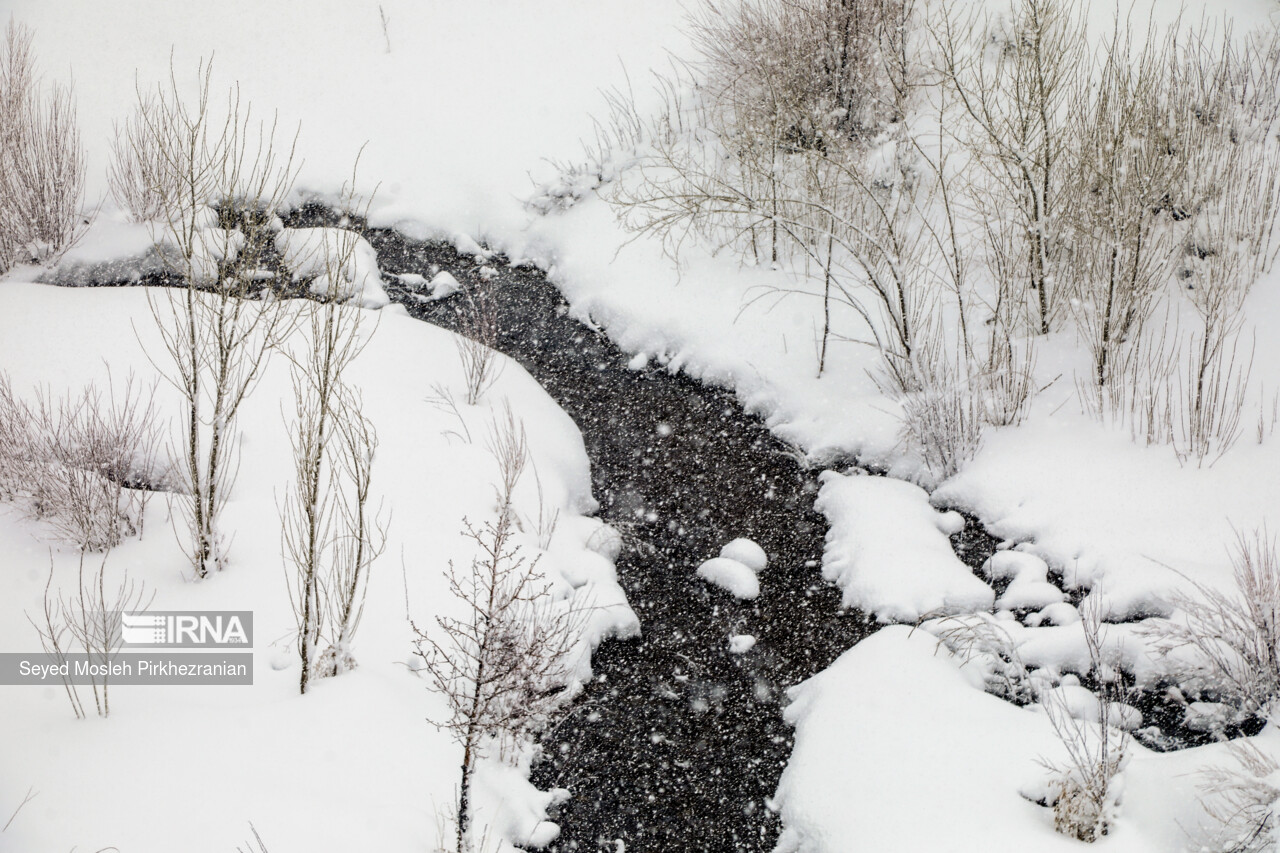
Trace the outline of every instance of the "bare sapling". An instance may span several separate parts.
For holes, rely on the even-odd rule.
[[[356,666],[350,647],[360,620],[371,566],[385,544],[385,525],[376,509],[369,505],[373,461],[377,446],[377,431],[361,411],[362,400],[344,374],[368,342],[365,311],[344,301],[344,275],[359,238],[355,231],[346,231],[336,240],[324,242],[321,262],[330,291],[307,304],[302,329],[306,341],[300,352],[290,352],[295,408],[291,429],[295,478],[281,508],[282,534],[301,665],[300,692],[307,693],[313,679],[337,675]]]
[[[53,561],[50,557],[50,575],[45,588],[42,611],[37,618],[28,614],[28,619],[39,634],[43,649],[54,664],[71,664],[60,676],[68,699],[78,720],[85,718],[89,712],[77,689],[76,677],[77,663],[81,661],[90,685],[96,714],[105,718],[110,714],[109,692],[111,668],[119,652],[122,640],[121,612],[143,612],[151,603],[143,584],[130,579],[127,572],[122,572],[118,582],[108,586],[105,554],[96,569],[86,571],[85,558],[81,553],[75,590],[67,595],[53,588]]]
[[[273,350],[289,331],[290,315],[272,295],[269,285],[281,275],[268,266],[274,217],[290,190],[295,172],[293,142],[281,153],[276,147],[276,126],[253,120],[251,107],[242,104],[234,89],[220,112],[210,98],[212,68],[201,66],[195,100],[182,98],[175,74],[152,95],[139,92],[139,120],[143,126],[139,156],[158,166],[149,192],[162,195],[161,216],[155,224],[163,258],[178,281],[177,287],[151,290],[148,296],[163,348],[163,356],[152,359],[181,396],[184,409],[173,443],[182,485],[180,505],[189,531],[188,553],[195,576],[202,578],[219,566],[224,555],[217,521],[234,481],[237,456],[236,419],[241,405],[255,386]]]
[[[498,464],[495,516],[480,525],[463,520],[464,535],[477,549],[470,565],[462,568],[451,561],[446,576],[454,607],[438,616],[429,630],[410,621],[416,637],[416,651],[433,690],[444,699],[448,715],[432,722],[455,738],[462,747],[454,853],[476,850],[481,841],[471,826],[471,785],[477,759],[492,752],[502,757],[518,749],[535,733],[544,727],[563,700],[562,689],[574,666],[573,654],[581,638],[585,610],[571,602],[555,601],[548,580],[521,551],[513,495],[529,458],[524,431],[508,410],[504,419],[495,419],[489,446]]]

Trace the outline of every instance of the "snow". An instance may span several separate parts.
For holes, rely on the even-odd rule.
[[[736,598],[746,600],[756,599],[760,591],[758,578],[752,569],[736,560],[720,557],[716,557],[703,562],[696,570],[696,574],[714,585],[727,591]]]
[[[1062,602],[1065,596],[1061,589],[1048,581],[1048,565],[1041,559],[1033,554],[1020,551],[1007,550],[997,552],[987,562],[983,569],[992,580],[1011,580],[1009,586],[996,603],[996,609],[1043,609]]]
[[[449,561],[470,561],[470,542],[459,535],[464,515],[478,522],[492,514],[496,464],[483,446],[458,441],[457,424],[428,401],[434,383],[460,391],[464,384],[451,333],[385,311],[348,373],[379,436],[371,505],[390,509],[390,541],[373,568],[364,618],[352,648],[359,667],[297,696],[298,667],[279,536],[278,501],[291,476],[288,423],[293,400],[287,359],[274,358],[242,410],[239,473],[222,518],[230,543],[226,568],[201,582],[188,581],[165,495],[152,500],[143,537],[128,540],[109,555],[109,581],[124,570],[156,594],[153,609],[252,609],[255,621],[255,683],[250,687],[112,687],[110,719],[76,721],[60,689],[19,686],[1,687],[0,804],[8,815],[31,787],[38,793],[2,836],[4,850],[85,849],[172,850],[177,838],[184,850],[225,852],[245,843],[251,820],[269,848],[294,845],[315,851],[365,849],[373,840],[386,849],[429,849],[436,843],[432,804],[442,810],[452,799],[461,752],[451,738],[425,721],[444,716],[440,700],[406,662],[411,647],[405,599],[415,622],[424,626],[451,607],[443,570]],[[542,486],[521,480],[514,497],[521,518],[558,510],[560,521],[545,548],[527,532],[517,538],[561,595],[591,608],[575,678],[591,677],[587,652],[606,636],[634,634],[640,627],[620,588],[610,556],[617,534],[586,514],[595,509],[585,451],[576,427],[519,365],[508,363],[484,401],[461,411],[472,434],[482,435],[506,400],[523,422]],[[11,279],[0,288],[0,362],[20,394],[43,386],[55,395],[132,372],[145,387],[158,373],[146,354],[161,352],[144,289],[65,289]],[[74,577],[77,556],[7,504],[0,504],[0,548],[8,556],[0,587],[0,646],[9,651],[37,651],[38,641],[24,614],[38,611],[51,559],[61,587]],[[535,791],[525,780],[527,761],[513,769],[485,763],[477,783],[477,809],[496,832],[521,841],[546,842],[557,832],[544,813],[553,794]],[[165,419],[178,413],[173,389],[160,382],[156,404]]]
[[[453,275],[445,270],[436,274],[428,284],[431,300],[438,300],[443,299],[461,290],[461,285]]]
[[[739,655],[744,654],[752,650],[756,646],[757,638],[751,635],[740,634],[729,637],[729,650],[731,654]]]
[[[546,217],[523,204],[591,134],[606,91],[688,52],[679,0],[546,0],[530,7],[501,0],[446,4],[313,0],[189,2],[177,16],[168,3],[12,0],[5,7],[36,30],[35,52],[49,80],[74,81],[81,132],[88,148],[89,200],[107,199],[94,226],[46,279],[82,284],[102,275],[133,279],[160,267],[151,226],[125,223],[107,196],[104,180],[112,123],[128,116],[136,92],[174,75],[190,91],[199,58],[215,56],[214,92],[237,83],[258,114],[301,126],[299,194],[337,198],[363,145],[357,187],[370,202],[370,221],[416,237],[444,239],[485,263],[495,248],[544,266],[580,316],[620,343],[637,373],[655,364],[731,389],[812,463],[853,457],[895,477],[930,481],[899,436],[899,411],[874,382],[875,354],[858,339],[835,343],[820,377],[815,356],[822,301],[792,270],[752,266],[692,243],[677,264],[655,240],[622,232],[614,211],[580,185],[571,209]],[[977,456],[933,493],[888,477],[824,475],[817,505],[831,523],[821,573],[841,587],[843,601],[885,622],[997,608],[1025,663],[1058,673],[1089,667],[1078,613],[1048,577],[1091,589],[1110,620],[1168,612],[1170,596],[1194,582],[1223,587],[1231,577],[1226,547],[1235,533],[1271,522],[1280,503],[1280,435],[1246,436],[1213,467],[1197,467],[1079,414],[1071,379],[1082,363],[1074,334],[1062,331],[1043,340],[1036,380],[1043,390],[1022,426],[989,431]],[[423,685],[405,671],[403,603],[396,583],[380,586],[354,650],[362,666],[300,701],[289,692],[296,666],[278,645],[260,649],[257,686],[198,696],[183,690],[120,692],[120,710],[107,724],[70,725],[58,697],[2,687],[0,810],[33,785],[42,793],[0,838],[19,849],[171,849],[176,826],[190,849],[234,850],[253,819],[265,835],[305,849],[363,849],[373,825],[388,849],[425,849],[424,803],[448,801],[456,750],[421,721],[433,708]],[[1017,793],[1035,780],[1035,757],[1056,754],[1043,717],[983,695],[925,633],[886,628],[796,691],[797,748],[779,790],[785,849],[824,852],[851,849],[1066,850],[1045,813]],[[458,384],[451,339],[388,308],[359,369],[365,399],[395,473],[379,484],[395,514],[391,561],[403,545],[414,601],[434,602],[441,591],[435,568],[450,556],[466,560],[455,529],[459,511],[484,512],[492,473],[483,453],[447,438],[437,412],[422,404],[433,381]],[[288,453],[279,412],[289,390],[277,364],[245,414],[242,474],[227,515],[237,532],[230,569],[206,584],[183,584],[162,501],[154,503],[146,537],[115,553],[171,606],[254,605],[267,637],[287,634],[274,507]],[[75,388],[111,369],[155,375],[128,330],[151,322],[140,293],[63,293],[8,279],[0,287],[0,363],[19,387]],[[595,600],[586,645],[641,630],[612,568],[623,544],[620,533],[580,514],[591,508],[585,457],[575,429],[515,365],[506,366],[499,388],[539,430],[534,453],[562,520],[545,553],[559,592]],[[1164,757],[1140,752],[1128,768],[1120,830],[1101,846],[1132,851],[1180,849],[1204,817],[1192,772],[1224,751],[1210,747]],[[30,642],[23,613],[36,603],[47,563],[46,534],[0,506],[0,548],[11,564],[0,584],[0,637],[10,649]],[[958,517],[933,506],[966,509],[1015,548],[993,558],[986,576],[1011,582],[999,600],[949,550]],[[521,773],[491,770],[488,799],[509,801],[510,817],[488,812],[510,838],[539,842],[554,835]],[[345,293],[368,308],[387,304],[366,243],[340,281]],[[751,559],[724,553],[697,570],[736,594],[759,590]],[[1107,642],[1142,679],[1159,674],[1132,625],[1110,626]],[[1280,337],[1260,334],[1252,369],[1259,389],[1280,388]],[[1248,305],[1249,326],[1266,331],[1280,314],[1275,274],[1257,285]],[[1267,0],[1191,5],[1186,22],[1206,10],[1266,24],[1275,12]],[[444,273],[402,282],[439,300],[461,286]],[[185,786],[160,784],[176,767],[211,780],[194,799]],[[1116,3],[1089,3],[1090,27],[1109,29]],[[208,231],[208,259],[235,249],[235,235]],[[320,230],[280,238],[290,251],[332,239]],[[835,327],[858,330],[858,319],[837,305]],[[481,431],[491,403],[466,414]],[[131,786],[103,784],[128,766]],[[1151,13],[1167,21],[1179,8],[1165,3]],[[336,788],[335,771],[358,783]],[[296,818],[323,810],[324,823]]]
[[[752,540],[745,538],[739,538],[733,540],[722,547],[719,556],[725,558],[736,561],[746,566],[754,572],[758,573],[764,570],[768,564],[768,558],[762,547]]]
[[[843,604],[875,615],[882,622],[897,621],[914,622],[927,615],[971,612],[991,608],[995,594],[956,557],[947,535],[956,529],[954,514],[940,513],[930,505],[928,494],[916,485],[891,478],[823,472],[816,508],[826,516],[830,525],[823,554],[822,575],[841,587]]]
[[[1047,715],[1015,707],[976,688],[951,655],[926,633],[892,625],[882,629],[841,656],[832,666],[792,689],[785,716],[795,727],[796,743],[773,802],[785,823],[777,853],[852,853],[859,850],[940,850],[968,853],[1080,850],[1079,843],[1054,832],[1052,811],[1027,799],[1046,790],[1044,762],[1062,762],[1065,756]],[[1196,770],[1230,762],[1224,743],[1161,754],[1131,743],[1131,756],[1116,784],[1122,790],[1117,822],[1099,848],[1130,853],[1197,849],[1215,829],[1202,804]],[[1254,742],[1270,754],[1280,754],[1280,736],[1270,729]]]
[[[354,302],[364,308],[378,309],[389,304],[378,269],[376,252],[366,239],[345,228],[284,228],[275,236],[275,245],[295,281],[310,280],[309,289],[315,294]]]

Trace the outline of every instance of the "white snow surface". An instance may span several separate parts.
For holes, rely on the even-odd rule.
[[[171,3],[9,0],[4,9],[35,29],[35,54],[48,79],[75,83],[80,129],[89,153],[89,199],[103,198],[111,125],[128,116],[136,95],[174,72],[190,92],[199,58],[215,57],[214,92],[237,82],[259,116],[278,110],[282,129],[300,122],[301,190],[337,198],[363,145],[357,188],[372,200],[371,221],[419,237],[445,237],[467,253],[487,258],[477,241],[545,266],[579,316],[597,324],[633,356],[632,370],[658,365],[733,388],[744,405],[815,461],[849,453],[902,477],[921,477],[920,461],[901,451],[897,409],[873,382],[874,355],[858,342],[835,344],[819,378],[814,345],[822,304],[787,271],[743,266],[734,258],[691,245],[677,266],[651,238],[628,239],[608,205],[589,196],[561,215],[537,217],[522,205],[534,185],[555,175],[549,159],[573,160],[607,89],[688,52],[679,0],[544,0],[538,3],[299,0]],[[42,792],[0,840],[19,849],[172,849],[175,826],[189,849],[234,850],[252,819],[265,836],[317,851],[366,847],[371,825],[390,847],[429,848],[421,817],[423,802],[447,802],[454,749],[421,722],[432,708],[421,683],[402,680],[406,641],[397,594],[384,587],[356,644],[361,667],[299,701],[289,692],[297,670],[258,666],[259,685],[239,692],[121,691],[119,712],[107,723],[71,724],[57,696],[2,687],[0,814],[32,785]],[[817,853],[857,849],[1066,850],[1045,812],[1017,795],[1037,757],[1053,753],[1042,718],[971,689],[929,637],[890,627],[797,690],[797,746],[779,792],[789,849]],[[1074,584],[1093,584],[1111,618],[1166,610],[1169,593],[1191,581],[1220,585],[1230,577],[1226,549],[1234,531],[1274,521],[1280,502],[1280,433],[1243,441],[1212,468],[1181,464],[1167,447],[1137,447],[1124,430],[1078,416],[1071,375],[1083,365],[1072,331],[1042,342],[1036,384],[1046,387],[1021,427],[989,431],[977,456],[932,496],[936,504],[964,507]],[[363,363],[430,368],[397,372],[394,389],[364,390],[390,458],[414,477],[386,485],[390,505],[421,529],[395,525],[390,555],[404,536],[410,561],[434,566],[458,548],[456,510],[483,510],[489,475],[475,452],[441,445],[439,416],[416,404],[454,357],[448,337],[423,331],[387,311]],[[991,590],[942,552],[951,525],[919,490],[869,497],[831,474],[820,498],[833,524],[823,571],[843,586],[845,600],[887,620],[993,606]],[[246,413],[245,463],[228,518],[239,526],[232,569],[208,583],[183,584],[162,508],[153,505],[147,536],[112,556],[154,584],[167,604],[263,602],[263,637],[287,632],[272,489],[283,477],[279,401],[285,385],[277,378],[260,411]],[[138,294],[91,294],[84,303],[7,281],[0,284],[0,364],[22,389],[39,382],[66,389],[102,373],[100,358],[149,376],[128,332],[129,320],[148,317]],[[1204,817],[1195,801],[1192,772],[1223,753],[1208,747],[1167,756],[1138,755],[1127,770],[1120,830],[1098,846],[1118,850],[1177,850]],[[564,513],[552,551],[565,589],[594,584],[604,632],[639,630],[611,573],[618,532]],[[0,544],[15,567],[0,584],[0,637],[10,649],[29,641],[22,612],[38,600],[48,556],[27,525],[0,507]],[[1058,601],[1010,628],[1028,665],[1077,670],[1088,664],[1075,608]],[[58,272],[87,281],[94,267],[146,249],[145,230],[122,223],[108,198],[95,225]],[[147,815],[171,815],[159,824],[138,820],[109,780],[124,765],[156,780],[176,763],[236,785],[203,785],[198,802],[181,786],[147,782]],[[1242,26],[1272,19],[1271,0],[1189,4],[1185,21],[1234,15]],[[1248,305],[1249,328],[1275,328],[1280,294],[1273,275],[1257,285]],[[1280,388],[1280,336],[1261,334],[1252,374],[1260,389]],[[566,450],[535,449],[544,478],[559,458],[578,497],[587,481],[580,443]],[[1016,576],[1001,607],[1039,606],[1054,596],[1039,578]],[[511,800],[534,810],[504,825],[512,836],[546,837],[527,791]],[[1110,633],[1142,676],[1153,672],[1126,625]],[[1118,3],[1090,2],[1091,24],[1106,29]],[[527,387],[523,372],[509,364],[500,384]],[[857,330],[857,319],[836,309],[836,327]],[[263,662],[288,664],[288,656],[260,648]],[[1181,8],[1171,2],[1150,8],[1165,20]],[[332,785],[334,766],[359,784]],[[435,569],[409,578],[430,589]],[[882,512],[882,497],[903,511]]]
[[[595,518],[587,458],[575,425],[517,363],[509,363],[479,406],[460,408],[464,426],[429,401],[435,382],[461,393],[463,378],[450,332],[385,311],[365,315],[367,346],[347,371],[381,440],[374,463],[371,505],[390,508],[388,547],[373,566],[365,614],[352,648],[359,667],[298,696],[298,670],[277,511],[293,472],[286,414],[294,409],[288,359],[276,356],[241,411],[240,469],[222,519],[230,546],[226,568],[203,581],[190,580],[163,493],[150,502],[144,534],[117,547],[107,561],[108,586],[125,571],[155,594],[153,610],[251,610],[254,614],[254,683],[251,687],[169,686],[111,688],[111,718],[76,721],[60,686],[0,686],[0,807],[7,820],[30,788],[37,794],[0,837],[0,850],[230,851],[246,844],[252,821],[268,846],[323,851],[432,849],[437,839],[433,809],[447,807],[457,781],[460,747],[426,721],[446,715],[441,700],[410,666],[411,636],[405,608],[420,627],[453,610],[444,573],[449,560],[468,566],[474,545],[460,534],[464,515],[477,524],[493,516],[497,466],[481,440],[506,401],[522,421],[542,485],[527,477],[516,487],[515,507],[522,520],[558,510],[560,522],[545,550],[533,534],[519,533],[521,551],[536,556],[557,598],[591,606],[574,680],[590,677],[588,650],[609,634],[631,635],[640,627],[617,582],[608,544],[614,536]],[[130,371],[145,388],[157,377],[158,336],[144,289],[67,289],[11,279],[0,284],[0,366],[24,396],[40,385],[56,397],[92,381],[119,388]],[[24,614],[38,612],[52,561],[56,587],[74,584],[77,556],[9,504],[0,504],[0,551],[6,555],[0,579],[0,649],[38,652],[39,640]],[[516,768],[483,766],[477,780],[477,818],[507,840],[545,842],[555,833],[544,812],[550,797],[526,783],[527,761]],[[177,415],[175,394],[161,382],[155,394],[162,419]],[[477,440],[470,444],[456,437],[467,429]]]
[[[881,621],[913,622],[928,614],[965,613],[992,607],[995,593],[955,556],[947,534],[956,531],[955,514],[940,513],[930,505],[928,493],[916,485],[891,478],[823,472],[816,506],[830,522],[822,562],[823,576],[841,586],[843,604],[875,615]]]
[[[1062,762],[1064,753],[1045,714],[1028,712],[983,692],[931,635],[901,625],[881,629],[839,658],[831,667],[792,689],[785,716],[795,727],[796,744],[774,800],[785,825],[776,853],[854,853],[867,850],[944,851],[951,853],[1024,853],[1028,851],[1079,851],[1080,843],[1053,832],[1053,813],[1026,798],[1040,794],[1047,778],[1041,761]],[[1198,849],[1215,828],[1198,800],[1196,769],[1230,761],[1224,744],[1155,754],[1136,744],[1117,783],[1122,789],[1118,818],[1110,834],[1096,845],[1099,849],[1129,853],[1151,853]],[[1254,741],[1271,754],[1277,754],[1280,738],[1270,730]]]

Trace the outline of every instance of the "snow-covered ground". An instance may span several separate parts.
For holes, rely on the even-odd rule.
[[[349,2],[60,2],[8,0],[0,8],[34,29],[37,60],[49,79],[74,80],[82,135],[88,151],[90,201],[107,200],[78,257],[87,263],[144,251],[148,237],[119,223],[104,183],[112,123],[128,116],[136,94],[173,74],[189,90],[199,59],[213,57],[215,92],[235,83],[257,113],[300,128],[301,189],[337,195],[360,151],[359,189],[378,187],[369,218],[414,235],[461,235],[545,264],[574,307],[636,355],[734,389],[746,405],[816,461],[848,454],[908,479],[920,468],[898,441],[898,412],[869,376],[875,353],[854,344],[836,345],[821,379],[814,368],[821,304],[798,294],[791,276],[694,249],[677,266],[652,239],[629,240],[606,202],[590,197],[563,213],[539,217],[522,202],[591,136],[603,88],[631,86],[646,106],[649,70],[687,49],[677,0]],[[0,849],[174,849],[233,850],[252,820],[268,843],[281,836],[299,850],[421,849],[432,841],[424,804],[449,800],[457,750],[425,722],[436,700],[404,667],[409,647],[399,555],[417,619],[426,619],[441,595],[440,567],[470,557],[458,535],[461,516],[490,510],[493,466],[483,449],[444,435],[457,427],[427,400],[434,383],[459,381],[450,336],[386,311],[355,371],[382,441],[374,485],[395,515],[355,653],[362,666],[301,700],[292,694],[297,669],[273,670],[273,649],[260,642],[254,688],[120,689],[111,720],[76,723],[56,692],[2,687],[0,817],[33,789],[39,794],[0,836]],[[892,626],[866,641],[796,692],[797,750],[779,791],[786,851],[1065,849],[1048,813],[1021,796],[1043,782],[1035,759],[1056,754],[1047,718],[988,697],[931,637]],[[1038,378],[1047,385],[1022,426],[989,431],[977,456],[931,495],[934,507],[963,508],[1070,583],[1094,587],[1112,618],[1161,611],[1173,587],[1226,582],[1232,530],[1280,524],[1280,433],[1245,437],[1212,468],[1181,464],[1168,447],[1146,448],[1080,414],[1071,377],[1085,362],[1070,331],[1042,346]],[[291,629],[275,513],[289,462],[281,400],[289,401],[288,373],[275,365],[244,415],[244,463],[226,521],[236,532],[229,569],[208,582],[189,583],[161,501],[152,502],[146,535],[115,550],[111,561],[156,591],[156,608],[253,608],[260,637],[275,641]],[[846,602],[890,619],[912,620],[933,610],[987,610],[995,596],[944,548],[948,524],[916,487],[832,475],[820,498],[834,528],[823,571],[845,589]],[[142,350],[150,317],[140,291],[65,291],[21,281],[26,272],[0,283],[0,364],[20,391],[45,383],[56,392],[134,370],[144,381],[155,372]],[[584,547],[593,529],[585,455],[575,429],[517,366],[508,365],[492,398],[508,397],[526,424],[539,472],[563,518],[548,564],[617,604],[618,626],[631,625],[608,565]],[[1116,827],[1103,845],[1114,850],[1181,850],[1201,819],[1190,771],[1221,758],[1221,747],[1162,756],[1135,749]],[[7,556],[0,604],[0,649],[28,649],[35,638],[23,614],[38,606],[50,557],[43,532],[0,505],[0,545]],[[1280,340],[1266,332],[1280,315],[1280,281],[1273,275],[1255,286],[1246,315],[1259,333],[1252,375],[1257,389],[1280,389]],[[1017,629],[1027,662],[1060,667],[1081,652],[1078,626]],[[494,821],[512,838],[528,837],[539,816],[528,798]],[[1230,11],[1249,24],[1273,14],[1264,0],[1231,0]],[[1090,4],[1094,22],[1110,20],[1112,4]],[[54,553],[57,573],[72,571],[73,554]],[[483,432],[487,412],[474,411],[471,432]]]
[[[599,522],[582,515],[594,509],[587,458],[577,428],[518,365],[509,362],[480,406],[460,408],[461,421],[432,401],[440,388],[463,389],[453,334],[384,310],[348,377],[363,395],[363,411],[377,426],[380,442],[374,465],[371,506],[385,506],[390,529],[385,555],[375,562],[364,616],[353,649],[359,667],[300,696],[293,618],[281,550],[279,507],[292,474],[286,413],[293,407],[288,360],[277,355],[241,413],[242,447],[238,477],[223,519],[230,538],[227,567],[203,581],[192,580],[163,495],[151,502],[142,536],[113,549],[106,564],[108,586],[125,572],[154,595],[154,610],[252,610],[255,636],[253,687],[118,686],[111,690],[111,717],[76,721],[60,685],[2,687],[0,802],[9,816],[30,789],[35,795],[0,838],[4,850],[87,849],[227,851],[248,839],[251,821],[269,845],[316,850],[427,849],[437,841],[432,810],[445,811],[453,796],[461,750],[425,720],[445,718],[440,699],[410,667],[413,638],[405,612],[420,626],[453,609],[444,572],[450,559],[466,566],[474,553],[460,533],[464,515],[478,524],[494,515],[497,464],[484,444],[494,418],[508,402],[524,427],[541,488],[528,479],[517,488],[515,509],[523,520],[560,513],[553,539],[542,549],[530,523],[518,542],[561,595],[579,596],[593,607],[590,639],[635,630],[635,620],[616,582]],[[144,290],[67,289],[9,279],[0,288],[0,365],[28,397],[38,384],[57,397],[91,382],[120,384],[129,372],[146,388],[159,377],[147,354],[162,351]],[[0,598],[0,644],[6,651],[34,653],[41,647],[27,615],[38,616],[52,564],[55,589],[74,589],[78,555],[8,504],[0,506],[0,538],[5,556],[4,593]],[[502,835],[519,841],[550,829],[538,826],[547,799],[494,763],[478,781],[483,814]],[[179,412],[170,387],[157,384],[158,410],[166,420]]]

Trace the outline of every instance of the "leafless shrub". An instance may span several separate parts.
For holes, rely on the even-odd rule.
[[[1021,658],[1016,644],[997,618],[987,613],[948,617],[928,623],[924,626],[965,665],[979,666],[989,692],[1020,704],[1038,701],[1066,753],[1065,763],[1041,762],[1051,774],[1049,803],[1054,810],[1056,830],[1083,841],[1094,842],[1107,833],[1115,807],[1115,778],[1124,765],[1129,739],[1122,726],[1122,694],[1114,661],[1108,660],[1104,652],[1105,634],[1099,596],[1089,595],[1081,607],[1081,625],[1090,660],[1090,672],[1099,684],[1096,694],[1097,720],[1080,718],[1064,694],[1032,676]]]
[[[1091,672],[1101,684],[1097,699],[1098,721],[1079,719],[1059,693],[1040,696],[1041,704],[1067,754],[1065,763],[1041,762],[1055,775],[1051,785],[1056,795],[1053,803],[1055,828],[1058,832],[1086,842],[1094,842],[1108,834],[1116,806],[1114,781],[1124,765],[1130,741],[1128,734],[1120,725],[1121,694],[1113,663],[1104,657],[1103,644],[1105,639],[1100,598],[1095,594],[1087,597],[1080,609],[1082,628],[1091,664]]]
[[[139,612],[151,605],[143,584],[130,580],[126,571],[122,573],[118,584],[109,588],[105,579],[106,555],[96,569],[86,573],[84,558],[81,554],[76,590],[68,595],[53,589],[53,568],[51,556],[50,575],[45,587],[42,612],[37,620],[28,613],[28,619],[39,634],[44,652],[60,666],[72,660],[71,655],[84,656],[97,716],[109,717],[109,690],[111,666],[119,651],[121,640],[121,611]],[[66,694],[78,720],[87,717],[87,709],[80,697],[74,678],[75,666],[74,661],[61,676]]]
[[[498,344],[500,329],[496,299],[485,288],[472,287],[465,290],[465,299],[459,305],[459,334],[454,337],[462,370],[466,392],[465,400],[467,405],[476,405],[501,374],[502,366],[496,348]]]
[[[1187,351],[1185,372],[1179,375],[1177,420],[1179,433],[1174,442],[1181,459],[1196,459],[1197,464],[1214,463],[1234,445],[1241,435],[1253,360],[1253,346],[1249,348],[1247,357],[1241,354],[1238,334],[1208,325],[1190,339]]]
[[[992,426],[1015,426],[1021,423],[1037,390],[1035,375],[1036,356],[1033,341],[1018,342],[1008,337],[1002,337],[993,329],[986,360],[982,365],[978,381],[982,391],[985,421]]]
[[[159,431],[154,414],[154,389],[139,389],[130,375],[119,398],[114,390],[106,397],[94,386],[88,386],[77,396],[69,395],[55,399],[40,391],[33,406],[15,397],[7,376],[0,371],[0,496],[19,500],[30,514],[47,522],[60,537],[87,551],[110,550],[126,536],[142,534],[146,506],[153,491],[160,486],[156,460]]]
[[[1236,740],[1227,745],[1237,766],[1231,767],[1219,765],[1201,768],[1201,802],[1209,816],[1220,825],[1208,849],[1225,853],[1262,853],[1275,850],[1277,845],[1275,816],[1280,790],[1273,783],[1280,764],[1246,740]]]
[[[113,197],[120,208],[128,213],[133,222],[151,222],[163,217],[166,203],[171,203],[178,197],[181,190],[177,183],[177,176],[168,165],[162,148],[158,146],[152,130],[157,124],[157,103],[154,93],[140,93],[133,114],[125,124],[113,123],[112,157],[108,172],[108,185]]]
[[[541,478],[535,462],[532,466],[536,490],[538,508],[536,517],[528,519],[528,523],[537,539],[540,547],[545,550],[549,547],[558,525],[560,513],[559,508],[550,508],[547,503]]]
[[[142,149],[160,168],[156,186],[147,189],[164,195],[156,236],[166,262],[182,286],[149,292],[148,299],[165,351],[153,361],[182,397],[184,410],[174,442],[183,489],[181,507],[190,535],[188,555],[197,578],[218,567],[222,558],[218,518],[235,477],[238,409],[260,377],[271,352],[288,332],[289,315],[271,298],[250,299],[271,283],[261,277],[272,243],[272,220],[291,188],[295,170],[292,144],[283,156],[275,147],[276,124],[254,123],[251,107],[242,105],[235,89],[229,94],[224,119],[218,119],[210,101],[211,67],[201,65],[197,98],[189,103],[180,95],[175,73],[150,96],[139,91],[139,115],[145,127]],[[278,274],[266,269],[270,280]]]
[[[346,267],[357,242],[355,231],[348,238],[325,246],[325,279],[335,291],[309,306],[306,323],[308,345],[304,352],[291,356],[296,416],[291,426],[295,479],[281,509],[284,550],[289,562],[290,596],[297,622],[298,647],[301,663],[300,692],[306,693],[312,678],[334,676],[355,667],[351,644],[359,623],[371,565],[385,543],[385,526],[369,503],[373,459],[378,439],[372,423],[362,414],[359,393],[347,383],[344,374],[369,340],[362,329],[365,313],[339,298],[343,280],[340,271]]]
[[[572,668],[571,654],[581,638],[585,611],[571,602],[554,602],[549,584],[537,569],[537,559],[527,561],[515,540],[516,522],[512,495],[528,461],[525,434],[508,410],[506,418],[495,421],[488,445],[498,464],[496,518],[478,526],[464,519],[464,535],[476,545],[477,553],[470,566],[461,570],[451,561],[446,574],[453,600],[461,609],[461,616],[439,615],[430,631],[410,622],[416,637],[416,651],[433,688],[446,700],[450,716],[432,722],[451,733],[464,749],[457,805],[455,853],[476,849],[470,813],[470,785],[477,758],[493,749],[502,757],[545,726],[562,701],[561,689]]]
[[[1176,596],[1171,603],[1181,612],[1181,618],[1150,621],[1144,630],[1165,657],[1175,652],[1191,652],[1192,662],[1179,667],[1178,680],[1188,691],[1214,693],[1243,719],[1253,715],[1272,716],[1280,695],[1280,561],[1275,538],[1264,528],[1248,534],[1239,531],[1231,556],[1235,589],[1227,593],[1202,584],[1192,584],[1192,592]]]
[[[452,429],[441,431],[445,438],[454,437],[466,444],[472,443],[473,439],[468,425],[458,406],[456,396],[452,390],[442,383],[433,383],[432,388],[432,393],[426,400],[444,414],[450,415],[457,421],[459,429]]]
[[[902,431],[907,444],[920,454],[930,474],[939,480],[952,476],[976,454],[981,445],[987,410],[982,388],[968,374],[968,363],[962,359],[952,360],[940,346],[935,345],[926,350],[918,349],[912,365],[912,389],[898,394],[903,411]]]
[[[748,124],[778,129],[777,140],[798,148],[838,144],[839,138],[871,138],[888,122],[901,118],[897,87],[906,87],[907,81],[894,79],[885,72],[904,51],[911,4],[892,0],[796,0],[782,3],[771,0],[749,0],[739,3],[708,3],[691,17],[693,41],[700,51],[708,87],[720,97],[729,99]]]
[[[983,674],[985,689],[995,695],[1018,704],[1026,704],[1035,698],[1028,671],[1011,636],[994,616],[988,613],[977,613],[960,616],[948,616],[926,625],[929,631],[966,666],[976,666]]]
[[[55,86],[41,92],[31,52],[32,31],[10,19],[0,54],[0,146],[0,230],[7,236],[0,248],[0,272],[17,258],[43,264],[57,259],[78,240],[88,222],[82,213],[85,161],[76,122],[72,93],[67,87]]]

